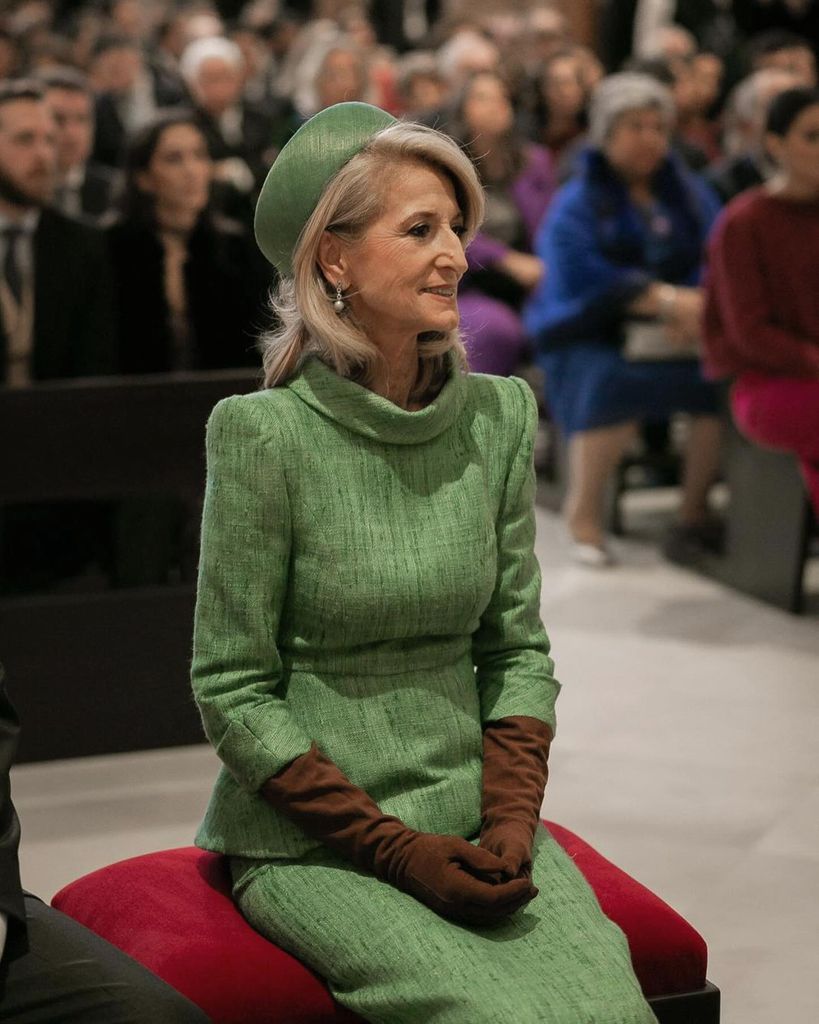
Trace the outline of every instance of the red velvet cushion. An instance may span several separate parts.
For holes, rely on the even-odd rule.
[[[215,1024],[320,1024],[351,1024],[359,1019],[336,1005],[324,984],[302,964],[258,934],[245,921],[230,899],[230,882],[224,857],[192,848],[181,848],[135,857],[95,871],[64,887],[52,900],[52,906],[74,918],[136,959],[200,1006]]]
[[[544,822],[554,837],[572,858],[593,889],[604,912],[612,920],[620,926],[628,940],[635,972],[647,997],[694,991],[706,985],[707,949],[705,941],[687,921],[651,891],[602,856],[592,847],[572,832],[552,822]]]
[[[53,899],[53,905],[121,948],[197,1003],[216,1024],[331,1024],[351,1024],[359,1019],[336,1006],[322,982],[299,962],[254,932],[233,906],[224,858],[189,847],[135,857],[101,869],[65,886]],[[695,990],[705,984],[706,946],[699,934],[659,898],[600,855],[573,833],[553,823],[546,824],[592,885],[605,912],[622,927],[628,937],[636,972],[647,996]]]

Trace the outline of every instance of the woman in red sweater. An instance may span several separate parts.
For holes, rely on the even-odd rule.
[[[768,447],[793,452],[799,459],[814,509],[819,519],[819,259],[819,89],[795,88],[782,93],[773,103],[768,116],[766,144],[781,170],[769,183],[740,194],[724,211],[711,239],[707,280],[704,345],[706,369],[712,377],[733,378],[731,405],[736,425],[749,439]]]

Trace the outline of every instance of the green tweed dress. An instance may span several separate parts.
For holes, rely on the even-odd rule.
[[[475,838],[480,828],[481,722],[512,715],[534,716],[553,725],[558,688],[539,611],[540,576],[534,553],[532,445],[536,426],[535,401],[523,381],[460,373],[454,369],[435,401],[419,412],[406,412],[313,359],[286,386],[221,401],[211,416],[192,678],[205,729],[223,763],[196,844],[231,855],[237,903],[254,926],[326,978],[336,999],[369,1021],[396,1024],[645,1024],[655,1020],[633,975],[624,935],[603,915],[582,876],[544,829],[537,838],[533,870],[540,896],[497,928],[462,927],[442,919],[419,902],[341,861],[270,808],[257,793],[262,782],[309,748],[312,740],[383,808],[417,830]]]

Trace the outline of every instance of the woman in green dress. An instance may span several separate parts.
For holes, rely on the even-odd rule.
[[[539,821],[558,686],[539,614],[540,576],[534,553],[532,446],[536,427],[536,402],[524,382],[468,373],[458,327],[457,284],[466,269],[465,248],[480,223],[484,201],[470,161],[447,137],[357,102],[327,108],[305,124],[281,152],[262,190],[256,213],[256,240],[280,273],[279,328],[265,343],[266,389],[220,402],[211,417],[192,679],[205,730],[224,762],[196,842],[229,855],[237,904],[254,927],[324,976],[337,1000],[369,1021],[387,1024],[648,1024],[655,1019],[634,976],[624,935],[603,914],[584,879]]]

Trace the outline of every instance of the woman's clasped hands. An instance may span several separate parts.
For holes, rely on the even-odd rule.
[[[390,863],[385,879],[444,916],[471,925],[484,925],[501,921],[531,901],[538,893],[527,874],[508,874],[503,860],[495,854],[460,837],[413,832],[407,828],[406,835],[398,836],[388,852]]]
[[[495,853],[457,836],[420,832],[409,827],[397,817],[384,813],[374,800],[314,745],[262,785],[261,796],[298,825],[303,831],[359,868],[417,899],[442,916],[470,925],[490,925],[500,922],[538,895],[527,873],[510,875],[503,860]]]

